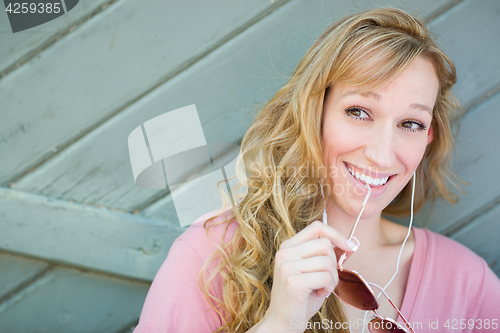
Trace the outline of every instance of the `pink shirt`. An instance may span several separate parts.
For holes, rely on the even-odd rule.
[[[481,257],[456,241],[426,229],[413,227],[415,238],[415,248],[401,311],[410,322],[417,333],[428,332],[500,332],[500,280]],[[211,309],[198,285],[198,274],[202,266],[216,247],[208,239],[203,223],[213,212],[201,217],[179,236],[173,244],[165,261],[158,272],[147,295],[138,326],[134,329],[134,333],[151,333],[162,332],[211,333],[223,325],[219,316]],[[210,238],[220,244],[225,227],[224,223],[209,230],[216,235]],[[238,225],[233,218],[229,226],[223,241],[229,243]],[[214,287],[217,297],[222,298],[223,277],[218,274]],[[399,317],[398,322],[404,322]]]

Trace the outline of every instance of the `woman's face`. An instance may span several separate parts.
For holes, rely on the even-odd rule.
[[[324,106],[322,129],[322,140],[325,165],[328,169],[331,189],[330,194],[335,204],[350,216],[356,216],[367,192],[363,187],[366,182],[371,182],[372,193],[362,217],[367,218],[380,213],[408,183],[422,158],[426,147],[432,140],[431,120],[439,86],[437,75],[431,62],[421,57],[416,57],[402,73],[382,89],[363,96],[355,92],[354,86],[337,82],[331,89]]]

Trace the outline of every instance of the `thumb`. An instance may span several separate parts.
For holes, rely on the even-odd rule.
[[[359,248],[360,244],[359,240],[356,237],[352,236],[350,240],[347,240],[347,244],[350,245],[351,248],[353,248],[353,251],[346,251],[346,260]],[[336,247],[334,250],[337,257],[337,262],[340,258],[340,257],[344,251],[341,249]],[[351,244],[348,243],[351,242]]]

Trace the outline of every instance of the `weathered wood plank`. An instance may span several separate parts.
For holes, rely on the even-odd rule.
[[[3,252],[0,252],[0,298],[1,300],[4,296],[31,279],[39,273],[45,270],[50,265],[45,262],[26,258],[21,256],[14,255]]]
[[[207,142],[218,141],[236,142],[243,134],[252,119],[256,104],[268,100],[279,87],[284,84],[299,60],[324,28],[337,18],[355,10],[354,5],[339,1],[294,1],[287,4],[182,73],[143,98],[29,175],[16,184],[18,189],[83,202],[91,202],[128,211],[141,207],[159,196],[164,196],[166,192],[146,190],[137,187],[132,178],[126,138],[135,127],[147,120],[168,111],[192,104],[196,104],[204,130]],[[422,15],[429,16],[450,1],[419,1]],[[386,3],[383,1],[359,1],[355,4],[362,8]],[[400,7],[412,9],[415,1],[398,1]],[[193,164],[185,167],[195,169],[199,166]]]
[[[500,161],[499,150],[496,146],[500,139],[500,133],[497,125],[500,121],[500,93],[497,93],[464,116],[459,136],[456,143],[456,150],[454,156],[454,167],[458,176],[463,180],[472,183],[468,185],[457,184],[468,194],[463,195],[455,190],[460,200],[458,204],[452,205],[440,198],[435,204],[429,203],[414,218],[415,223],[420,226],[426,226],[430,229],[447,235],[451,234],[454,230],[463,226],[482,213],[485,208],[492,205],[500,199],[500,184],[494,180],[498,179],[496,175],[500,173]],[[402,224],[407,224],[409,219],[398,219]],[[500,231],[497,227],[493,232],[500,237]]]
[[[500,22],[499,18],[500,8],[500,1],[492,0],[468,0],[460,3],[432,22],[431,28],[439,37],[438,42],[444,47],[445,51],[456,65],[458,81],[453,91],[459,98],[460,102],[467,107],[475,105],[495,91],[500,90],[500,63],[497,56],[500,51]]]
[[[48,273],[17,294],[0,304],[0,332],[58,332],[89,333],[118,332],[125,325],[138,318],[150,284],[129,281],[63,267],[59,267]]]
[[[497,204],[497,206],[481,215],[459,231],[451,235],[452,238],[458,241],[474,251],[485,259],[495,273],[500,277],[500,232],[499,228],[500,212],[500,205]]]
[[[32,56],[35,50],[42,48],[46,45],[51,43],[61,35],[65,33],[72,28],[76,24],[94,12],[101,10],[103,6],[111,0],[86,0],[80,2],[72,9],[56,19],[41,25],[14,34],[11,29],[6,12],[2,10],[0,16],[0,73],[12,66]]]
[[[10,156],[0,160],[0,183],[5,184],[37,164],[114,114],[157,85],[164,82],[249,24],[270,7],[278,5],[265,0],[251,1],[237,0],[191,1],[157,0],[146,3],[133,0],[123,0],[114,4],[102,13],[87,21],[80,27],[60,40],[23,66],[1,79],[0,102],[3,120],[0,124],[0,156]]]
[[[186,201],[191,197],[193,201],[200,202],[206,202],[206,198],[199,198],[200,187],[200,183],[196,181],[188,181],[175,188],[165,196],[150,205],[143,211],[140,214],[146,217],[156,219],[163,220],[175,223],[181,223],[172,195],[174,194],[177,200]],[[202,204],[189,208],[189,216],[188,220],[184,215],[184,220],[191,222],[195,220],[199,217],[209,212],[221,209],[223,202],[220,194],[216,186],[212,186],[215,192],[210,200],[210,205]],[[229,150],[219,159],[225,166],[225,172],[228,179],[236,174],[236,164],[240,151],[239,146]],[[235,190],[233,187],[238,183],[238,179],[234,178],[229,181],[229,186]],[[246,189],[241,188],[232,195],[242,194]],[[207,169],[211,170],[208,164],[200,173],[205,174]],[[222,187],[227,196],[226,187]],[[228,205],[232,205],[232,202],[228,202]],[[201,195],[206,195],[206,191],[205,193]],[[237,155],[238,157],[232,158]]]
[[[61,262],[145,280],[152,280],[164,260],[173,241],[186,229],[162,221],[145,218],[141,216],[121,213],[101,208],[73,203],[12,190],[0,187],[0,248],[57,262]]]

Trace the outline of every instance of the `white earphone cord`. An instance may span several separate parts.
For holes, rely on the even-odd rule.
[[[415,189],[416,175],[414,171],[413,180],[412,192],[411,209],[411,214],[409,226],[407,234],[404,240],[399,253],[398,258],[396,270],[394,274],[390,280],[382,289],[385,290],[393,280],[395,277],[399,269],[399,265],[402,252],[405,244],[411,232],[411,228],[413,220],[413,213],[414,195]],[[362,333],[364,333],[365,327],[366,318],[367,314],[371,311],[366,311],[364,316],[363,327]],[[381,296],[382,292],[380,292],[377,297],[377,299]]]

